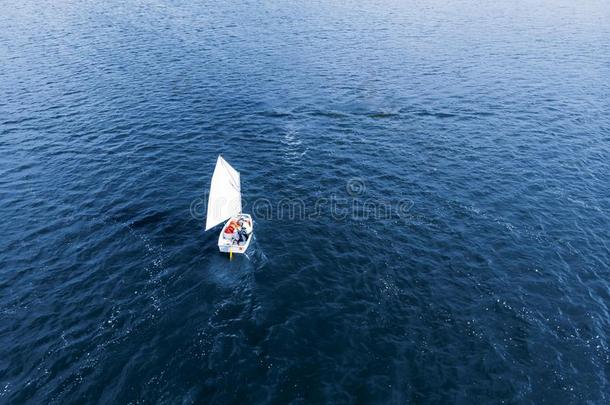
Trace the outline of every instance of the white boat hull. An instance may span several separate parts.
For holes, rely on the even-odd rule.
[[[249,214],[240,214],[230,218],[224,225],[220,233],[218,240],[218,245],[220,252],[228,253],[241,254],[245,253],[249,246],[253,238],[253,230],[254,222]],[[225,231],[226,229],[232,221],[236,221],[240,218],[245,221],[249,221],[249,232],[246,233],[247,238],[245,242],[238,243],[231,237],[225,237]]]

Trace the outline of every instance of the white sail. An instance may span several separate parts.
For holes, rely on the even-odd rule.
[[[208,200],[206,224],[206,231],[233,216],[240,213],[242,209],[241,205],[240,174],[219,155],[211,181],[210,192]]]

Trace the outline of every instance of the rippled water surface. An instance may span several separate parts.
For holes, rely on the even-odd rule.
[[[610,399],[610,58],[610,5],[605,1],[311,1],[102,1],[1,2],[0,44],[0,403],[129,403],[442,403],[608,403]],[[203,233],[203,200],[218,153],[241,171],[246,210],[256,217],[256,238],[247,256],[230,259],[216,251],[217,230]]]

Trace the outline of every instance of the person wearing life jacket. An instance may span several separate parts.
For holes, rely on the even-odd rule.
[[[244,226],[244,220],[240,217],[237,222],[237,231],[238,237],[237,242],[239,243],[243,242],[245,243],[247,239],[246,230]]]
[[[247,219],[242,219],[241,222],[241,227],[246,235],[249,235],[252,231],[251,221]]]

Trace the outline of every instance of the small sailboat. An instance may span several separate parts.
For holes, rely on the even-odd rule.
[[[241,197],[240,174],[219,154],[211,182],[207,208],[207,213],[205,231],[209,230],[219,224],[226,221],[220,233],[218,240],[219,251],[231,254],[236,253],[244,254],[253,239],[253,223],[251,215],[242,213],[242,202]]]

